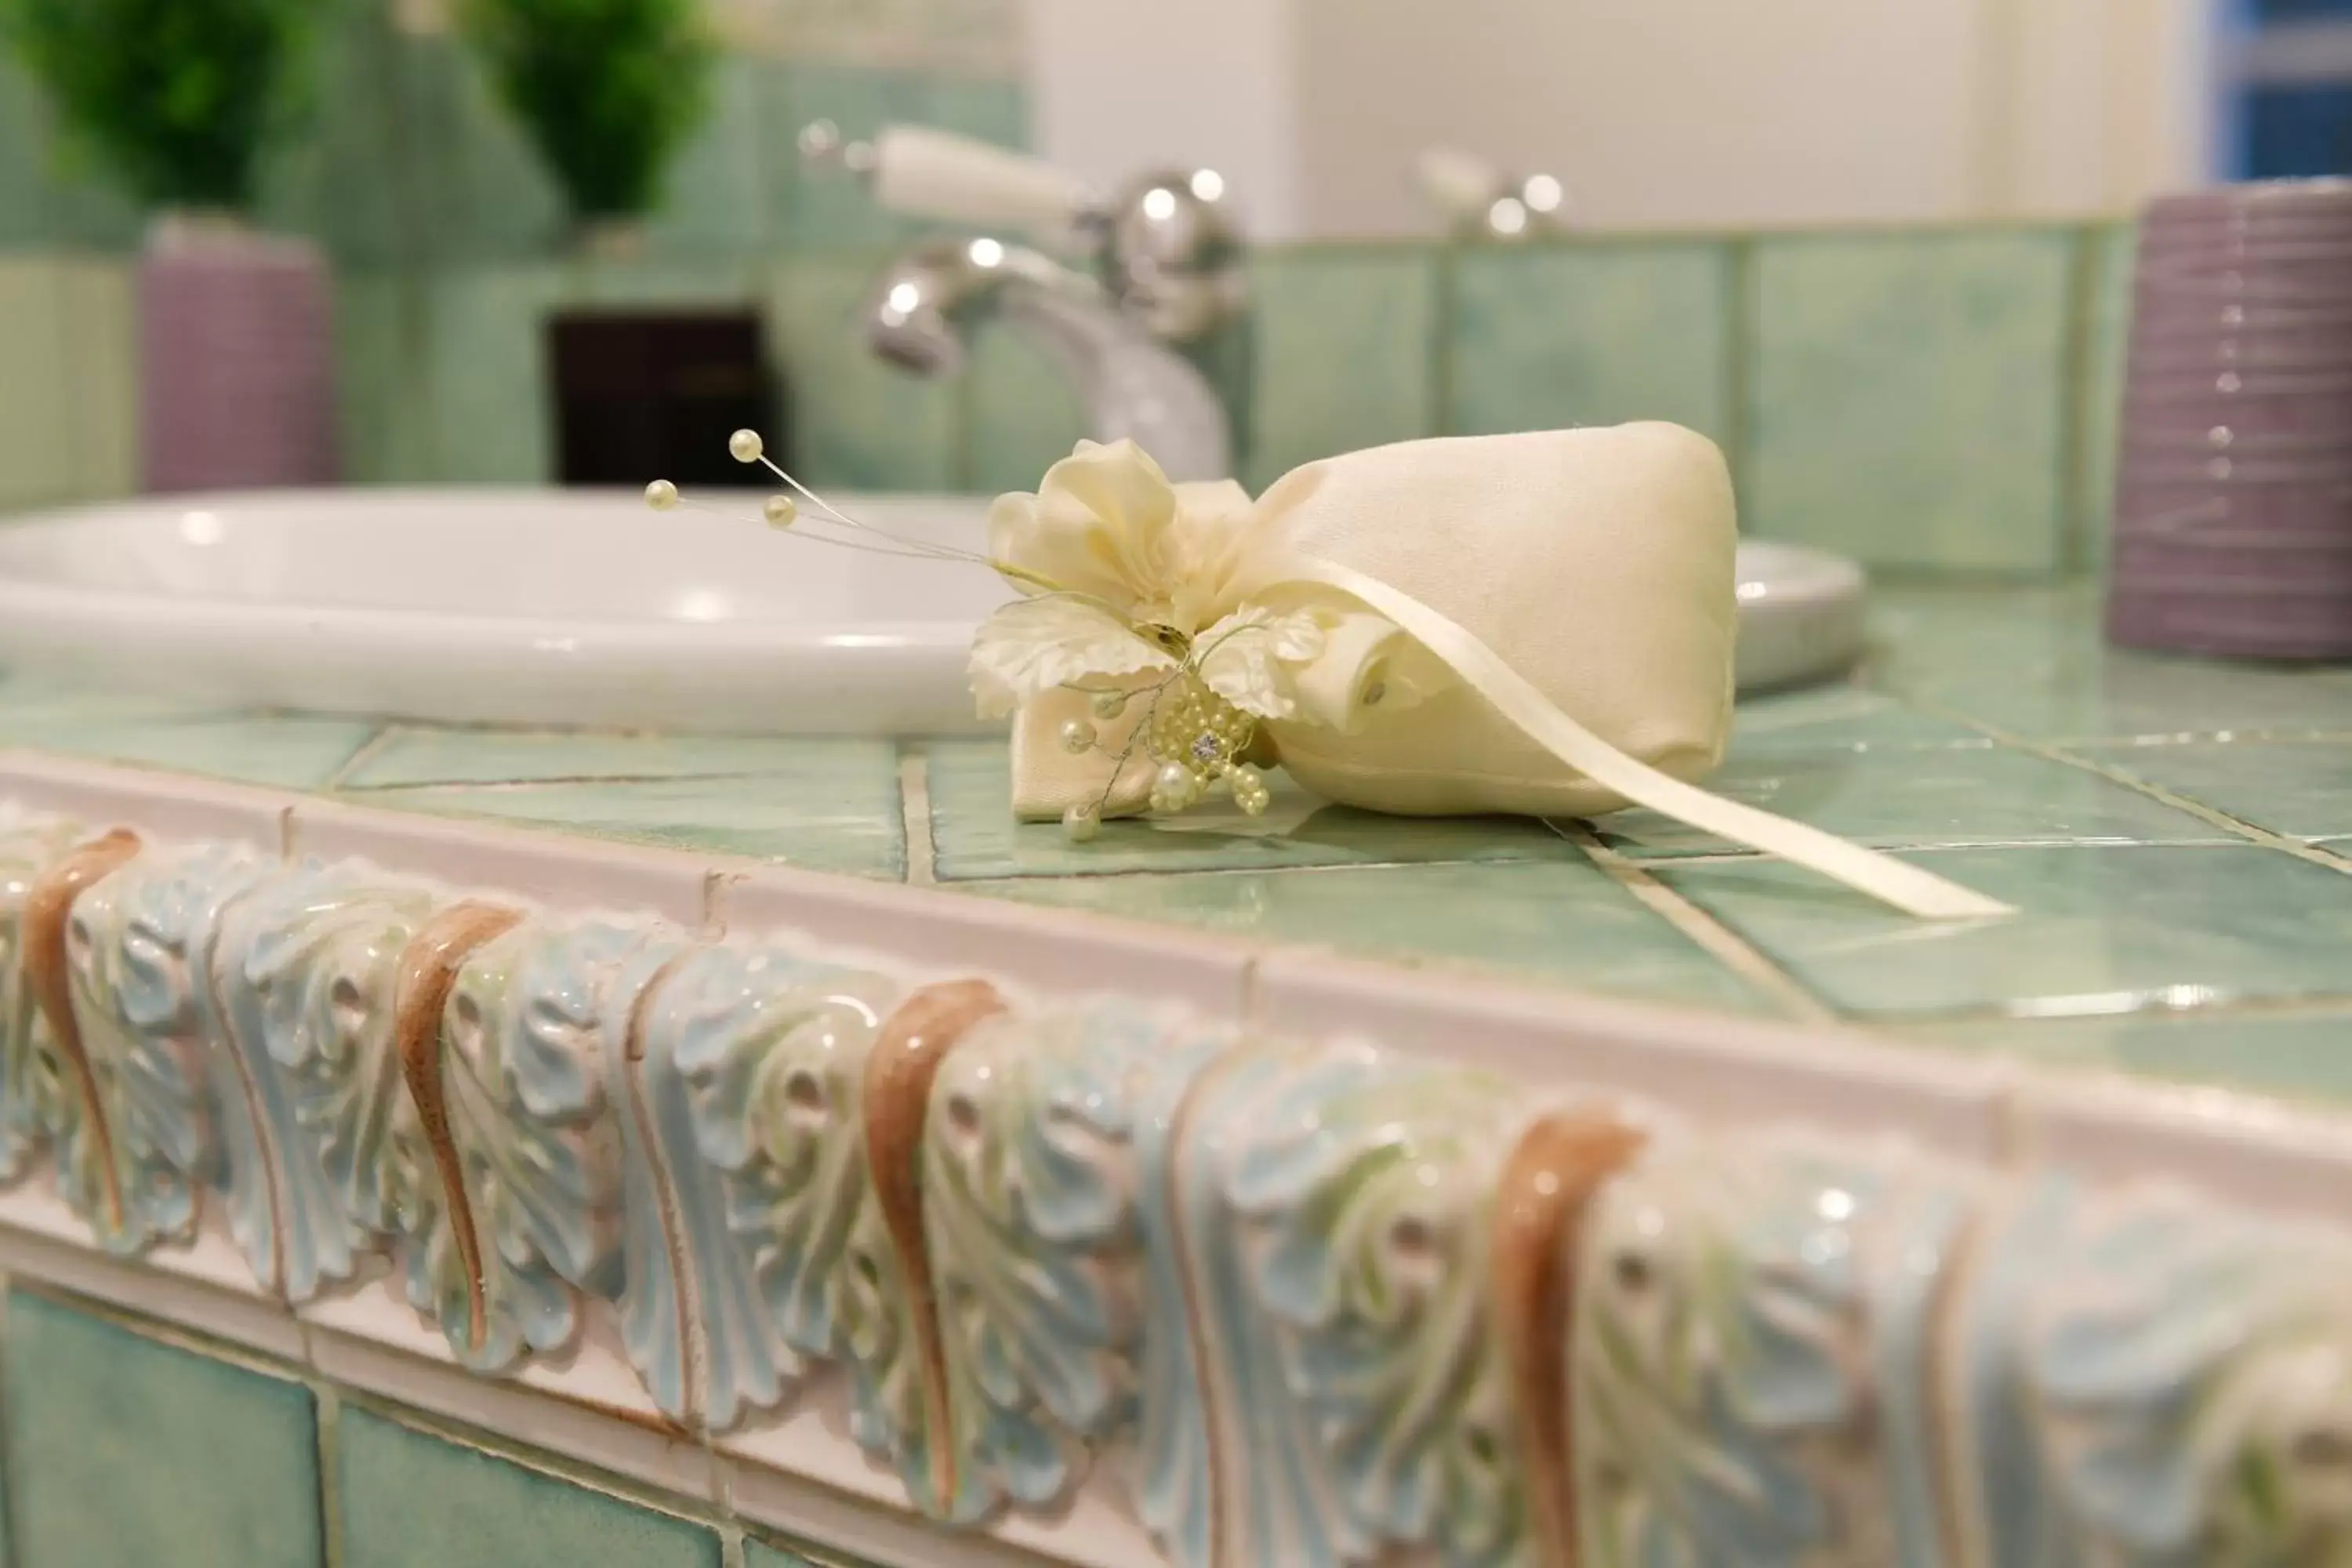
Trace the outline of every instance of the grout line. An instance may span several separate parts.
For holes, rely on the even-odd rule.
[[[1646,868],[1616,853],[1582,823],[1562,826],[1546,818],[1546,826],[1580,848],[1588,860],[1698,947],[1771,999],[1784,1014],[1807,1024],[1838,1024],[1838,1015],[1729,927],[1654,877]]]
[[[640,1481],[560,1451],[539,1446],[511,1432],[415,1406],[358,1388],[342,1387],[338,1404],[451,1445],[470,1449],[658,1513],[716,1529],[728,1522],[714,1507],[712,1499]]]
[[[2195,817],[2256,846],[2280,851],[2341,874],[2352,875],[2352,858],[2246,821],[2198,800],[2054,744],[2030,740],[1960,712],[1924,700],[1913,699],[1922,708],[1971,727],[2011,748],[2092,774]]]
[[[446,792],[483,793],[527,792],[542,788],[589,785],[635,785],[800,778],[807,775],[788,766],[775,768],[645,773],[602,773],[538,776],[522,779],[440,779],[400,782],[394,784],[332,786],[342,798],[357,800],[391,795],[426,795]]]
[[[906,884],[928,888],[937,884],[937,856],[928,772],[928,754],[919,742],[901,742],[898,764],[903,822]]]
[[[12,1288],[175,1350],[238,1367],[255,1374],[291,1383],[307,1382],[309,1368],[173,1318],[127,1306],[41,1277],[12,1277]],[[110,1259],[135,1268],[144,1267],[135,1259]]]
[[[404,727],[396,723],[382,723],[319,785],[314,793],[326,794],[341,789],[351,775],[365,763],[374,758]]]
[[[740,1525],[729,1524],[719,1527],[720,1561],[719,1568],[747,1568],[747,1561],[744,1532]]]

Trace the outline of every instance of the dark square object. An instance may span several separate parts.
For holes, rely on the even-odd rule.
[[[763,486],[765,469],[734,462],[726,447],[730,434],[746,426],[763,432],[771,456],[788,461],[789,433],[782,424],[775,382],[767,366],[760,319],[753,311],[562,312],[549,320],[547,338],[557,423],[558,477],[563,485],[634,487],[664,477],[684,487]]]

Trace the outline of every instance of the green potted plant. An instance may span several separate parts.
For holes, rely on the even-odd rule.
[[[658,204],[662,174],[669,160],[705,113],[712,49],[702,22],[702,0],[458,0],[456,15],[462,33],[483,61],[495,93],[516,116],[565,193],[576,232],[593,249],[627,248],[643,216]]]
[[[297,102],[321,0],[0,0],[0,30],[46,90],[67,148],[102,171],[154,214],[140,268],[143,458],[151,489],[325,481],[334,461],[329,279],[317,252],[303,242],[258,234],[249,226],[265,153]]]

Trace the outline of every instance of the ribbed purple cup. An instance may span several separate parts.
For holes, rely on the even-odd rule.
[[[167,217],[151,237],[140,269],[143,478],[148,490],[165,491],[327,484],[338,478],[331,286],[326,268],[314,247],[298,240],[263,236],[233,225]]]
[[[2107,617],[2109,639],[2123,646],[2290,661],[2352,658],[2352,180],[2240,184],[2158,201],[2142,225],[2116,479]]]

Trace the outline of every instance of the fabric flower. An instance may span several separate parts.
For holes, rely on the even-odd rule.
[[[1132,440],[1110,445],[1085,442],[1046,474],[1037,492],[1001,496],[989,515],[991,563],[1025,595],[992,616],[976,636],[969,671],[982,717],[1000,717],[1059,688],[1129,686],[1153,671],[1190,675],[1238,710],[1260,719],[1349,726],[1356,717],[1366,674],[1402,634],[1335,588],[1285,578],[1286,547],[1239,485],[1228,481],[1175,486]]]

